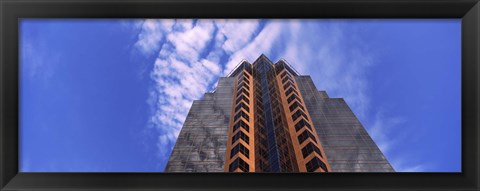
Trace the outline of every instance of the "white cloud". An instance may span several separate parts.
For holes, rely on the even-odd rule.
[[[141,27],[141,31],[138,36],[138,40],[135,44],[135,45],[139,50],[148,55],[153,53],[158,50],[160,43],[160,42],[164,36],[165,33],[170,31],[173,23],[169,20],[160,20],[148,19],[143,22],[143,23]],[[139,24],[135,22],[134,27],[138,25]]]
[[[403,166],[399,167],[398,168],[397,172],[427,172],[427,168],[423,165],[418,165],[414,166],[410,166],[405,168]]]
[[[171,30],[163,30],[160,27],[165,20],[149,20],[148,24],[144,24],[143,30],[141,32],[137,48],[144,52],[157,52],[158,56],[154,63],[154,66],[150,76],[154,82],[154,86],[150,93],[150,98],[146,101],[152,108],[152,116],[150,119],[150,126],[155,127],[159,133],[157,145],[158,149],[158,156],[166,162],[166,158],[170,153],[182,126],[193,100],[200,99],[203,94],[207,92],[207,88],[216,81],[222,70],[222,66],[218,64],[223,55],[223,51],[219,51],[225,40],[230,38],[222,38],[214,34],[217,28],[216,24],[212,21],[206,20],[199,20],[195,22],[188,20],[168,20]],[[205,48],[213,41],[214,49],[209,49]],[[160,39],[165,35],[165,40],[160,45]],[[152,34],[154,30],[158,34]]]
[[[271,52],[274,43],[278,38],[283,29],[281,25],[275,24],[267,24],[261,32],[254,38],[252,42],[246,45],[242,48],[234,52],[230,57],[229,61],[226,66],[223,73],[225,75],[234,69],[235,66],[239,64],[241,60],[245,59],[252,62],[259,56],[263,53],[267,54]]]
[[[372,125],[367,128],[369,131],[370,136],[374,139],[377,145],[384,154],[390,152],[392,147],[398,143],[396,139],[392,139],[393,136],[389,134],[395,131],[405,125],[406,120],[402,118],[398,117],[387,117],[382,110],[376,112],[376,115]]]
[[[27,76],[26,80],[31,80],[38,81],[43,87],[47,87],[51,84],[50,80],[54,75],[57,67],[62,64],[63,56],[56,51],[48,47],[48,42],[40,38],[33,40],[28,39],[28,35],[26,38],[22,40],[22,44],[20,52],[20,67],[21,73]]]
[[[172,32],[167,35],[168,41],[175,47],[175,51],[180,56],[190,61],[196,61],[199,57],[199,55],[205,47],[207,43],[211,40],[214,30],[214,26],[212,21],[203,20],[199,20],[196,25],[192,28],[183,26],[181,31],[176,32]],[[181,25],[185,23],[190,23],[187,21],[178,23],[175,25]]]
[[[230,54],[239,50],[243,48],[245,45],[250,44],[251,39],[259,26],[258,20],[217,20],[216,23],[219,29],[219,37],[223,36],[227,37],[227,38],[221,48]]]
[[[394,160],[390,161],[391,165],[395,167],[396,172],[428,172],[432,164],[421,164],[413,165],[411,164],[416,163],[416,160],[413,158],[408,158],[402,157],[404,158],[398,158]]]

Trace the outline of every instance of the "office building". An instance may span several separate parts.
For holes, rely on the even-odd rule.
[[[264,54],[251,64],[243,60],[228,76],[220,78],[215,90],[204,95],[203,99],[194,101],[166,166],[165,172],[393,172],[394,170],[346,103],[342,98],[330,98],[325,91],[318,91],[310,77],[301,75],[283,59],[273,64]]]

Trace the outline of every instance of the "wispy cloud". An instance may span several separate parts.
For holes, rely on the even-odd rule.
[[[413,158],[402,157],[398,157],[393,160],[390,161],[390,162],[395,168],[396,172],[429,172],[429,170],[432,166],[434,164],[418,164],[418,161]]]
[[[61,63],[61,55],[55,51],[47,51],[52,49],[48,48],[48,43],[41,39],[31,40],[24,33],[22,45],[20,51],[20,66],[22,71],[22,75],[27,75],[21,79],[30,80],[41,81],[43,85],[47,86],[49,83],[49,79],[53,76],[55,72],[55,68]]]
[[[158,130],[157,153],[163,166],[164,166],[173,147],[193,100],[200,99],[210,86],[214,84],[225,67],[220,64],[220,59],[230,51],[243,47],[246,42],[243,34],[238,32],[236,28],[227,20],[145,20],[135,47],[147,55],[157,53],[150,76],[154,83],[151,89],[149,98],[147,102],[151,107],[152,115],[149,122],[150,126]],[[252,31],[257,25],[253,22],[247,27]]]
[[[135,44],[136,47],[145,54],[152,54],[160,48],[160,42],[164,37],[167,31],[171,28],[172,24],[172,22],[168,20],[152,20],[148,19],[150,20],[145,20],[141,25],[141,31],[138,35],[138,40]],[[139,24],[134,22],[134,26]],[[139,26],[135,26],[133,27],[137,27]]]
[[[171,28],[166,31],[166,40],[163,44],[154,65],[154,69],[151,74],[151,78],[155,81],[155,87],[153,87],[151,95],[156,98],[156,107],[153,115],[150,121],[159,131],[158,149],[160,157],[165,158],[169,155],[181,128],[193,100],[201,97],[214,77],[218,75],[219,67],[200,57],[200,51],[205,47],[211,36],[213,31],[213,27],[212,23],[204,22],[199,23],[195,26],[191,25],[186,25],[185,22],[174,22]]]
[[[335,21],[324,21],[272,20],[268,21],[250,20],[146,20],[143,24],[135,46],[144,54],[157,56],[150,76],[154,83],[151,89],[150,96],[147,102],[151,106],[152,114],[150,121],[150,127],[155,127],[159,134],[157,143],[158,155],[161,159],[161,163],[165,164],[172,149],[193,100],[200,99],[205,92],[217,81],[219,76],[223,76],[230,72],[241,60],[245,59],[251,62],[263,53],[273,60],[284,58],[302,74],[311,75],[318,89],[327,90],[332,97],[343,97],[363,124],[368,123],[372,127],[366,127],[383,152],[387,152],[396,142],[388,135],[403,122],[400,116],[389,116],[379,111],[372,111],[368,75],[369,69],[378,63],[377,56],[369,49],[368,42],[356,39],[355,32],[344,23]],[[409,170],[421,170],[423,166],[419,165]]]
[[[398,132],[398,128],[400,128],[405,124],[406,120],[402,118],[398,117],[387,117],[382,110],[377,111],[372,125],[368,128],[370,135],[375,141],[377,145],[384,154],[390,152],[390,149],[397,144],[399,144],[396,139],[392,139],[393,136],[390,134],[393,132]]]

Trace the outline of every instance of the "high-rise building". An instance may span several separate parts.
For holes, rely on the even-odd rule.
[[[252,64],[244,60],[226,77],[221,77],[215,90],[204,95],[203,99],[194,101],[166,166],[165,172],[393,172],[394,170],[356,117],[342,98],[330,98],[325,91],[318,91],[310,77],[299,75],[285,60],[281,60],[274,64],[263,54]]]

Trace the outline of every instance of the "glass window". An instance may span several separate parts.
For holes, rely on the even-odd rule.
[[[230,172],[234,172],[238,168],[244,172],[248,172],[249,170],[249,165],[244,161],[240,158],[238,158],[234,160],[229,166],[229,170]]]
[[[321,168],[326,172],[328,172],[326,165],[319,159],[319,158],[315,157],[307,163],[306,164],[306,168],[308,172],[313,172],[320,167]]]
[[[240,88],[242,89],[238,91],[237,94],[238,95],[242,93],[243,93],[249,97],[250,95],[248,91],[246,89],[242,88]]]
[[[252,70],[251,66],[247,66],[246,68],[245,66],[245,70],[250,76],[252,74]]]
[[[275,69],[278,71],[280,71],[281,74],[281,72],[284,68],[284,65],[282,64],[275,64]]]
[[[307,140],[309,138],[315,142],[316,144],[317,142],[313,134],[308,131],[309,130],[305,130],[298,136],[298,140],[301,145],[305,140]]]
[[[301,128],[305,126],[309,128],[311,131],[312,129],[311,125],[304,119],[301,119],[295,126],[296,131],[298,132]]]
[[[235,109],[235,112],[237,112],[241,109],[239,108],[243,108],[248,112],[250,112],[249,108],[244,102],[240,102],[239,105],[238,103]]]
[[[287,80],[292,81],[292,80],[288,75],[282,80],[282,84],[284,84]]]
[[[241,117],[242,117],[247,121],[249,121],[249,117],[247,113],[246,115],[245,111],[244,113],[243,110],[239,110],[241,111],[237,113],[234,117],[234,121],[236,121]]]
[[[296,121],[294,120],[298,119],[298,117],[302,116],[306,119],[308,120],[308,118],[305,113],[301,110],[297,110],[292,116],[293,121]]]
[[[302,153],[304,158],[305,158],[313,152],[315,152],[321,156],[323,157],[318,147],[316,146],[311,142],[310,141],[307,145],[302,148]]]
[[[240,131],[234,135],[232,139],[232,144],[238,140],[238,139],[242,139],[244,141],[248,144],[249,144],[249,138],[246,134],[241,131]]]
[[[231,155],[230,158],[234,158],[232,157],[234,156],[239,152],[240,152],[245,156],[248,158],[249,158],[249,150],[244,146],[240,143],[239,143],[234,147],[233,147],[231,151]]]
[[[289,104],[295,99],[299,101],[300,102],[301,102],[299,97],[295,94],[292,94],[287,100]]]
[[[244,87],[247,89],[248,89],[248,84],[244,83],[246,82],[241,82],[238,86],[237,90],[239,90]]]
[[[244,82],[248,84],[250,84],[250,80],[249,82],[248,77],[247,78],[245,74],[244,77],[243,75],[241,79],[243,84],[243,82]]]
[[[287,75],[287,71],[285,69],[281,75],[281,79],[282,78],[286,75]]]
[[[242,100],[244,100],[248,105],[249,103],[249,99],[243,94],[242,94],[237,98],[236,103],[238,103]]]
[[[288,82],[283,86],[285,90],[286,89],[288,88],[286,87],[292,86],[293,88],[292,83],[290,80],[289,82]]]
[[[245,71],[248,71],[243,73],[244,77],[248,79],[250,76],[251,75],[248,70]]]
[[[233,127],[233,132],[235,132],[238,128],[242,127],[243,128],[248,132],[249,132],[249,128],[248,124],[241,120],[239,120]]]
[[[296,102],[289,107],[289,108],[291,112],[297,108],[298,107],[299,107],[303,110],[305,110],[305,109],[298,101],[294,101]]]
[[[287,96],[291,94],[289,93],[295,92],[297,95],[298,93],[294,88],[293,86],[291,87],[287,90],[285,95]]]

